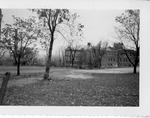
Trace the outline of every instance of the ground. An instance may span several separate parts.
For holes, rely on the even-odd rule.
[[[21,70],[22,75],[18,77],[15,75],[16,71],[14,67],[7,67],[1,66],[0,69],[0,79],[6,71],[10,71],[12,74],[10,80],[8,84],[8,89],[5,96],[4,103],[8,105],[44,105],[53,106],[51,105],[58,106],[96,106],[139,106],[139,74],[132,74],[132,68],[126,68],[106,69],[82,70],[78,69],[60,68],[52,68],[50,74],[52,81],[44,81],[42,77],[45,67],[22,67]]]

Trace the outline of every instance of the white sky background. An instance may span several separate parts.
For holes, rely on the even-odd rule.
[[[117,41],[117,39],[113,38],[114,30],[114,26],[118,25],[117,24],[115,21],[115,17],[120,15],[126,10],[119,10],[111,9],[113,10],[108,9],[104,10],[103,9],[97,10],[91,10],[89,9],[85,10],[77,9],[75,10],[71,10],[72,13],[76,12],[76,13],[81,16],[78,19],[79,22],[84,25],[83,31],[84,39],[78,44],[84,45],[86,46],[88,42],[90,42],[94,45],[96,45],[99,41],[103,39],[103,41],[108,41],[111,46],[113,42]],[[12,24],[14,22],[12,16],[13,15],[19,17],[28,18],[29,16],[36,15],[36,14],[26,9],[3,9],[3,11],[2,11],[4,16],[3,19],[4,23]],[[66,41],[61,39],[57,39],[56,41],[55,39],[54,45],[53,54],[58,54],[58,51],[60,47],[66,45],[67,43]],[[41,54],[43,54],[42,52]]]

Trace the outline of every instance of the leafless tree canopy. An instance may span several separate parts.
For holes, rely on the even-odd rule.
[[[28,19],[22,19],[14,16],[15,23],[13,25],[7,24],[5,26],[2,30],[2,37],[0,43],[2,43],[7,50],[9,50],[9,51],[11,55],[14,59],[15,63],[17,66],[17,75],[20,75],[20,64],[22,59],[25,55],[27,53],[25,53],[28,47],[33,46],[35,47],[35,45],[33,45],[34,41],[35,43],[38,36],[38,30],[36,30],[35,22],[35,18],[32,17]]]
[[[61,34],[62,37],[67,40],[68,38],[68,32],[72,32],[69,34],[76,34],[77,37],[77,33],[73,31],[75,30],[70,31],[72,30],[71,29],[73,29],[74,25],[71,24],[74,23],[75,18],[76,20],[77,14],[73,14],[73,15],[70,14],[68,9],[39,9],[37,10],[32,10],[35,11],[38,15],[40,20],[44,21],[43,22],[44,27],[48,29],[46,29],[49,33],[47,34],[49,34],[47,38],[48,38],[48,40],[44,42],[48,48],[48,57],[46,67],[45,73],[43,78],[45,79],[49,79],[49,73],[51,64],[51,60],[53,47],[54,40],[56,39],[57,33]],[[82,26],[83,25],[79,25],[78,27],[79,31],[80,29]],[[65,29],[69,29],[69,30],[66,31]],[[66,27],[67,25],[67,28]]]
[[[125,53],[128,59],[134,67],[134,73],[136,73],[136,68],[139,62],[139,52],[140,46],[139,42],[140,38],[139,36],[140,28],[140,11],[138,10],[128,10],[120,16],[116,17],[116,22],[120,23],[120,26],[115,28],[116,33],[117,37],[121,42],[123,45]],[[130,57],[128,51],[129,53],[129,49],[130,50],[133,49],[136,51],[134,53],[130,52],[134,56],[134,61],[132,61]]]

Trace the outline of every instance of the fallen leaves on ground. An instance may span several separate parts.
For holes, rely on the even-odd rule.
[[[45,81],[43,80],[33,84],[26,85],[22,87],[17,87],[15,86],[8,88],[5,98],[4,102],[5,104],[16,105],[25,105],[30,106],[28,105],[37,106],[41,106],[45,105],[50,106],[139,106],[139,74],[92,74],[93,78],[85,80],[87,79],[82,80],[78,79],[64,80],[53,79],[50,81]]]

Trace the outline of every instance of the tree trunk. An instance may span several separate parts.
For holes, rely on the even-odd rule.
[[[101,60],[99,63],[99,68],[101,68]]]
[[[99,57],[99,68],[101,68],[101,59]]]
[[[74,60],[72,60],[72,68],[74,65]]]
[[[17,68],[17,76],[21,75],[20,74],[20,57],[18,57]]]
[[[51,64],[52,50],[53,48],[54,36],[53,37],[54,34],[51,35],[51,40],[49,49],[49,53],[46,66],[45,73],[43,77],[43,79],[47,80],[51,78],[49,78],[49,73]]]
[[[137,46],[136,50],[137,49],[136,53],[136,57],[134,67],[133,73],[137,73],[137,66],[139,62],[139,48]]]
[[[138,66],[134,65],[133,73],[137,73],[136,67]]]
[[[133,66],[134,68],[133,73],[137,73],[137,68],[139,61],[138,62],[138,57],[136,57],[135,64]]]

